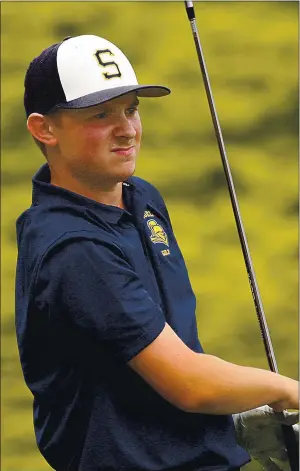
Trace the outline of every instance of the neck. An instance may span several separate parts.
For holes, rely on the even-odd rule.
[[[124,209],[124,205],[122,195],[122,182],[102,184],[101,188],[86,184],[76,179],[70,175],[67,176],[65,175],[62,176],[55,172],[50,167],[51,173],[51,178],[50,183],[86,197],[103,204],[119,207]]]

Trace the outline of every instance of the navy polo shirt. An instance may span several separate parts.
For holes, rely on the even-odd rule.
[[[204,352],[198,339],[195,314],[195,300],[184,261],[174,236],[166,207],[162,198],[154,187],[140,178],[132,177],[122,184],[126,210],[98,203],[90,199],[50,184],[50,169],[46,163],[33,178],[33,204],[17,220],[18,257],[16,279],[16,328],[21,362],[25,380],[34,397],[34,425],[38,447],[50,465],[57,471],[168,471],[227,470],[241,466],[250,460],[249,455],[237,445],[232,417],[184,412],[167,402],[127,365],[128,361],[150,344],[161,332],[167,322],[187,346],[196,352]]]

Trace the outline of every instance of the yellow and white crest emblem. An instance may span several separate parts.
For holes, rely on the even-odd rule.
[[[166,245],[167,246],[169,246],[168,239],[167,235],[163,228],[158,224],[156,220],[152,219],[151,219],[147,221],[148,228],[150,229],[151,233],[151,234],[150,238],[153,243],[162,243]]]

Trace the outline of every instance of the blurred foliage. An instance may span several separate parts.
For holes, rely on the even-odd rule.
[[[165,84],[173,90],[168,98],[141,100],[144,138],[137,171],[138,175],[151,181],[160,189],[168,205],[177,238],[184,254],[198,302],[197,317],[200,338],[206,351],[233,362],[267,368],[267,364],[240,247],[192,36],[182,2],[3,2],[1,19],[2,39],[1,47],[2,89],[1,103],[2,171],[2,264],[1,268],[2,282],[2,471],[41,471],[50,469],[36,450],[32,424],[32,398],[24,383],[19,363],[14,330],[14,281],[16,256],[15,219],[31,203],[31,177],[44,160],[28,133],[23,108],[23,80],[28,63],[45,48],[68,35],[95,34],[105,37],[119,46],[134,64],[140,82]],[[250,248],[278,362],[280,373],[296,378],[298,374],[298,124],[298,4],[294,2],[196,2],[195,7],[200,35]],[[254,461],[246,467],[252,471],[260,469]]]

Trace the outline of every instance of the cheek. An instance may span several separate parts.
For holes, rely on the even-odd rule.
[[[71,147],[73,150],[73,156],[76,152],[77,157],[81,160],[93,160],[93,158],[105,157],[106,154],[109,147],[109,133],[101,128],[97,127],[89,126],[91,127],[77,129],[70,138],[72,141]]]
[[[99,164],[99,158],[103,163],[107,160],[108,138],[101,130],[89,127],[88,129],[77,128],[72,130],[72,132],[65,133],[60,143],[60,151],[64,158],[72,164],[75,165],[74,163],[88,165],[88,161],[91,163],[96,160]]]
[[[89,148],[94,147],[101,147],[105,149],[106,145],[107,147],[109,143],[109,133],[108,131],[95,126],[96,127],[90,127],[81,131],[81,138],[82,142],[85,146]]]
[[[142,128],[141,121],[139,120],[135,123],[134,127],[136,132],[136,140],[137,144],[141,144],[140,143],[142,135]]]
[[[59,135],[59,144],[62,152],[64,153],[69,152],[73,154],[75,154],[80,151],[83,145],[85,138],[85,133],[80,129],[74,127],[73,129],[65,130],[62,133],[60,137]]]

